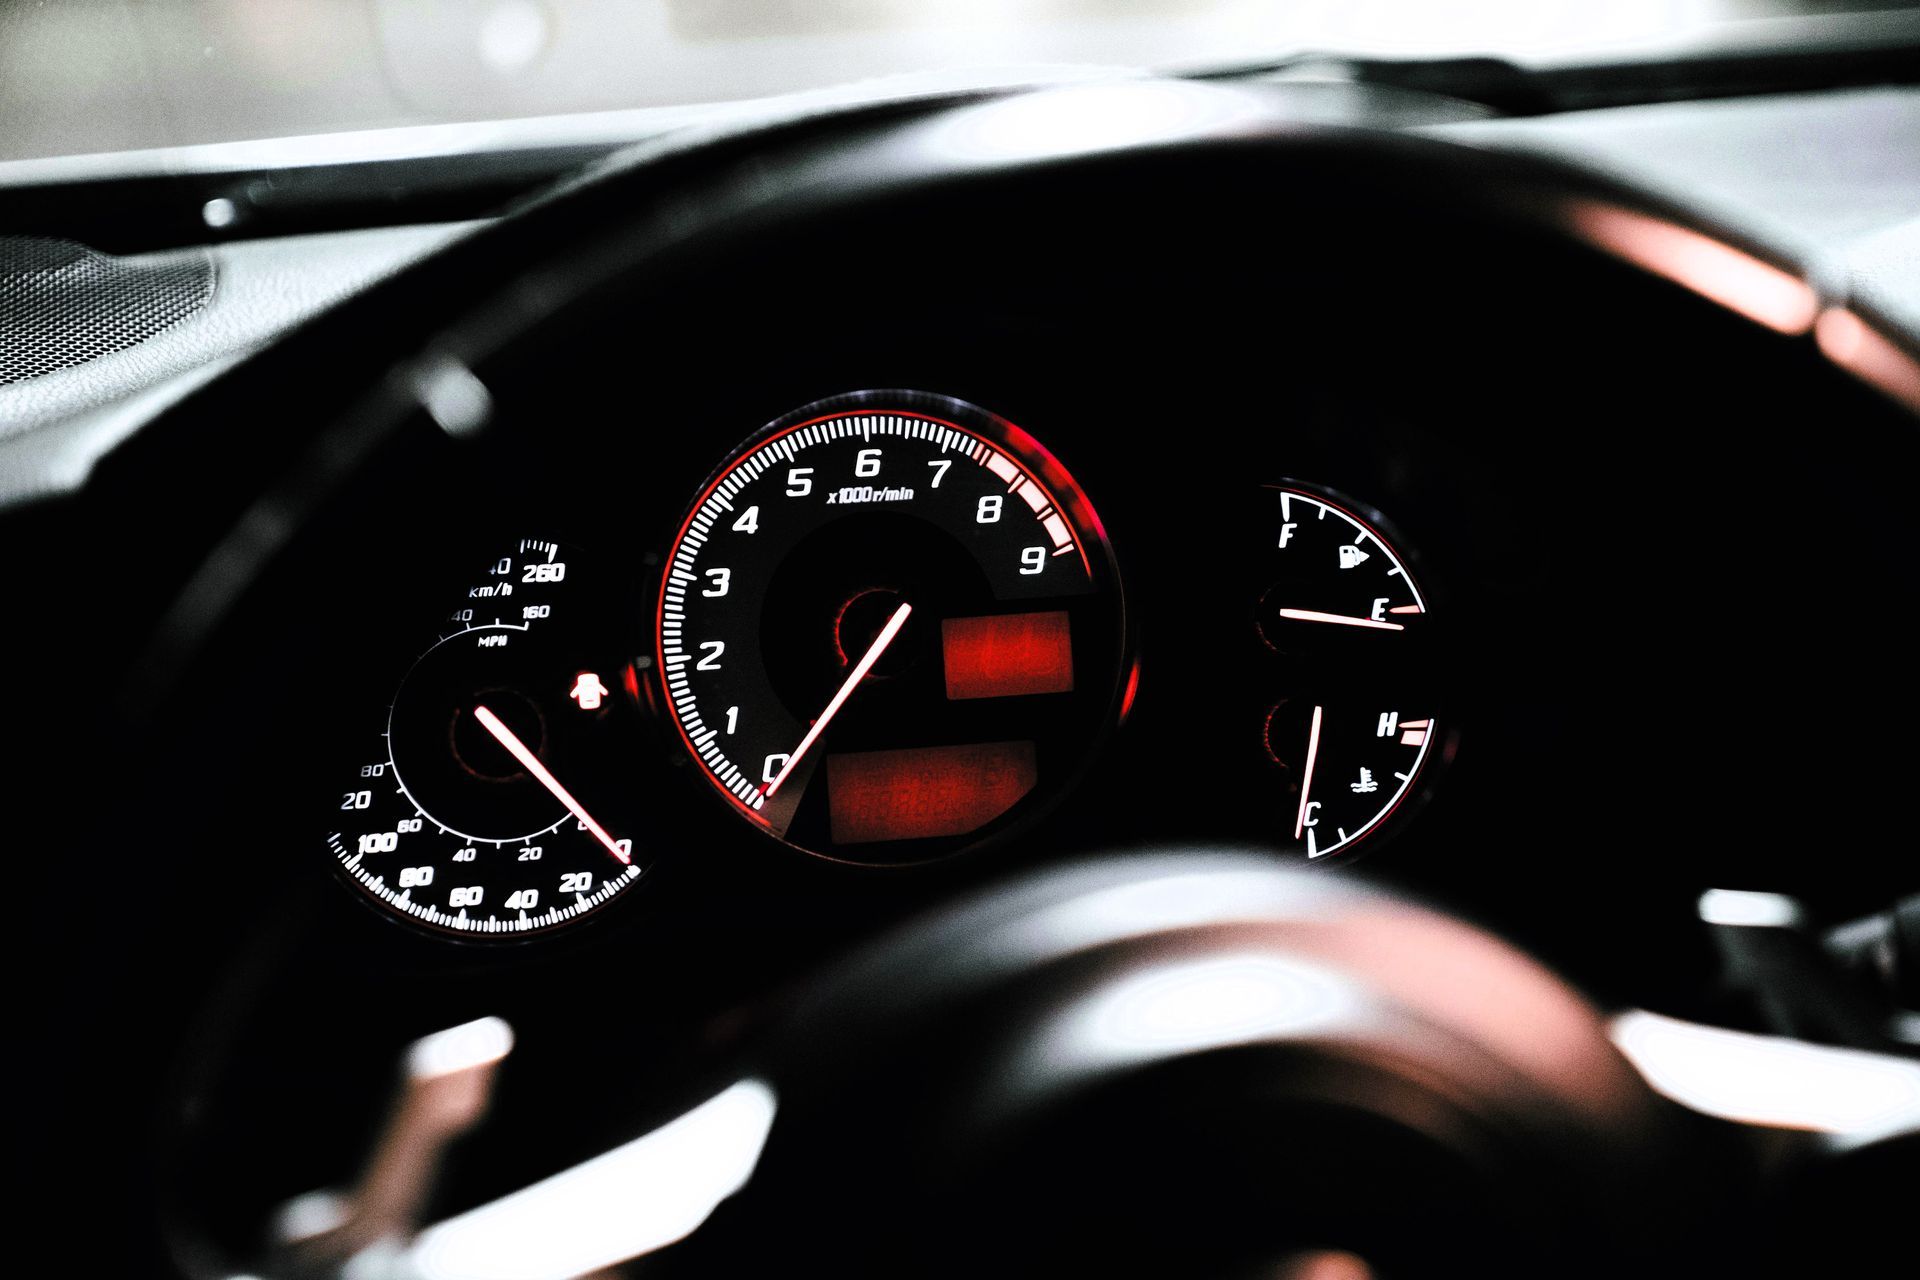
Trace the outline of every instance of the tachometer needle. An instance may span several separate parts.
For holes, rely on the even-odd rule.
[[[764,791],[765,796],[771,798],[820,736],[841,707],[879,659],[903,626],[912,612],[912,604],[903,602],[898,607],[801,741]]]
[[[1294,835],[1295,840],[1300,839],[1304,831],[1309,807],[1309,797],[1319,742],[1324,707],[1316,704],[1312,714],[1308,749],[1304,767]]]
[[[1404,624],[1369,618],[1335,614],[1291,608],[1279,608],[1279,616],[1290,620],[1337,624],[1366,628],[1388,630],[1405,630]]]
[[[630,856],[561,784],[513,732],[485,705],[476,705],[473,715],[504,748],[538,781],[623,864],[630,864]]]

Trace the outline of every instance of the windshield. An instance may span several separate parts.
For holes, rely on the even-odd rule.
[[[936,81],[1045,78],[1070,65],[1183,70],[1254,64],[1308,51],[1395,56],[1495,55],[1546,60],[1681,48],[1740,29],[1746,39],[1785,18],[1905,6],[1810,0],[1478,0],[1442,5],[1418,0],[646,0],[0,0],[0,161],[382,128],[736,101],[899,77]]]

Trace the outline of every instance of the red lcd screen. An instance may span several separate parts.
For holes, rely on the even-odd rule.
[[[1069,692],[1074,688],[1070,619],[1064,610],[1006,615],[950,618],[941,622],[947,696],[951,700],[958,700]]]
[[[1034,742],[1022,741],[829,755],[826,760],[832,838],[838,845],[963,835],[980,829],[1012,808],[1036,787],[1037,773]]]

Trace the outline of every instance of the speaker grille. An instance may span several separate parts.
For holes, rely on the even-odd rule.
[[[198,252],[142,258],[114,258],[74,242],[52,238],[0,235],[0,384],[22,381],[132,347],[198,311],[212,296],[215,275],[210,259]]]

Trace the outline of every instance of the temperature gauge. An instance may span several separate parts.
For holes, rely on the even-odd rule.
[[[1268,712],[1263,736],[1269,756],[1289,777],[1292,802],[1286,809],[1290,822],[1282,840],[1290,848],[1314,860],[1344,852],[1383,825],[1413,791],[1436,737],[1438,725],[1430,714],[1368,704],[1336,704],[1303,698],[1284,701]]]

